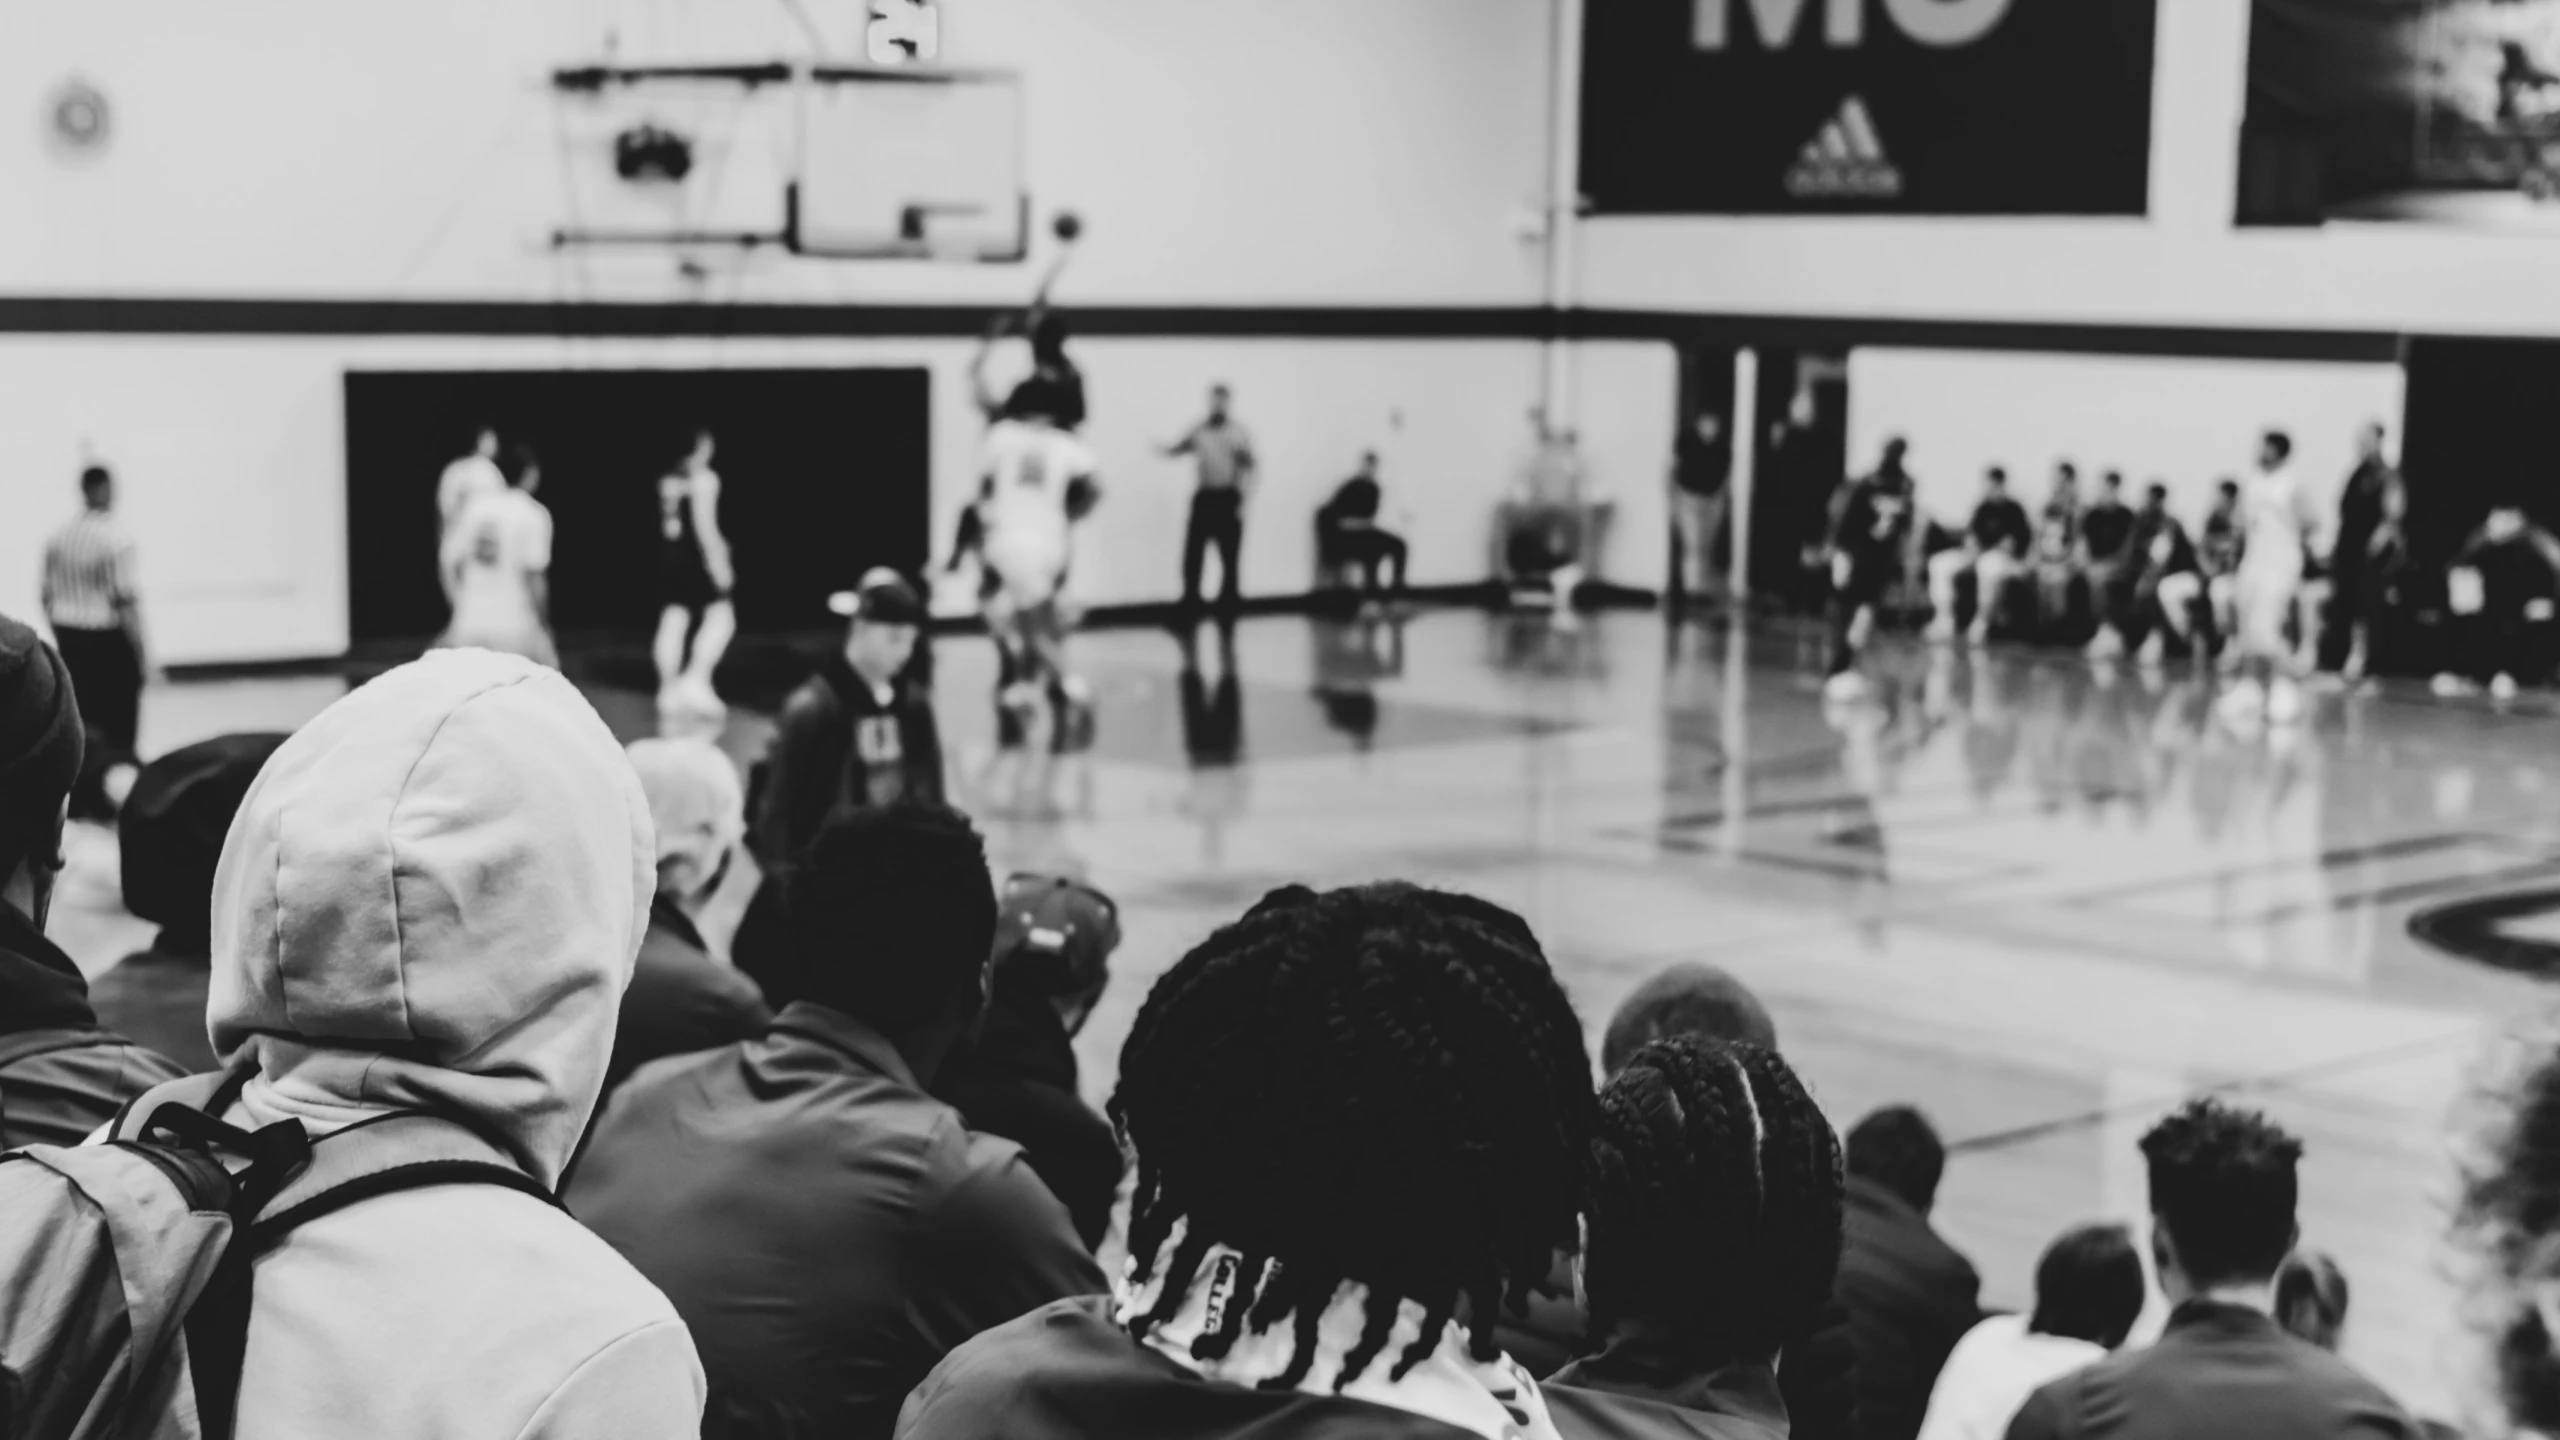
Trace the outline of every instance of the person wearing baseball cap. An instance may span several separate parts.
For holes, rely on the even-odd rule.
[[[85,744],[82,721],[69,673],[57,652],[23,624],[0,615],[0,1150],[38,1143],[73,1145],[111,1118],[127,1099],[183,1073],[174,1064],[100,1026],[79,967],[43,933],[62,856],[68,797],[81,771]]]
[[[754,828],[757,857],[769,864],[785,864],[803,850],[830,819],[848,812],[911,803],[941,804],[945,796],[941,743],[929,699],[907,673],[927,616],[918,592],[903,576],[884,567],[868,572],[857,589],[834,597],[830,606],[849,620],[844,642],[784,704],[767,759]]]
[[[1098,1248],[1109,1227],[1124,1162],[1114,1130],[1080,1097],[1078,1064],[1072,1043],[1109,983],[1108,963],[1121,938],[1116,905],[1095,887],[1063,876],[1013,875],[1000,895],[990,1002],[981,1032],[942,1088],[973,1131],[999,1136],[1021,1145],[1030,1166],[1067,1209],[1086,1245]]]

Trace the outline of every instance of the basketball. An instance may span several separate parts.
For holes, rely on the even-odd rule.
[[[1053,232],[1060,241],[1073,242],[1080,237],[1082,227],[1080,218],[1074,211],[1060,211],[1053,220]]]

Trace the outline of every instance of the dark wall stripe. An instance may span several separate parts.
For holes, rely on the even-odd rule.
[[[1633,339],[1839,351],[1863,345],[2211,358],[2365,362],[2398,360],[2406,336],[2382,331],[1851,318],[1607,309],[1547,310],[1541,307],[1179,306],[1096,306],[1064,312],[1080,335],[1154,338],[1469,339]],[[691,303],[83,297],[0,297],[0,333],[225,336],[432,336],[691,338],[947,338],[980,336],[1003,310],[979,305]]]

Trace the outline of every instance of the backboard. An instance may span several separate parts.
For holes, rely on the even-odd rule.
[[[1026,254],[1028,205],[1023,172],[1024,111],[1018,74],[910,66],[815,66],[778,61],[731,65],[596,66],[559,70],[552,76],[562,178],[562,213],[551,238],[554,246],[779,246],[816,258],[1012,262]]]
[[[1027,206],[1023,172],[1023,108],[1019,77],[1011,72],[820,66],[805,73],[800,89],[800,151],[789,211],[790,245],[801,254],[855,258],[905,257],[988,262],[1019,261],[1027,251]]]

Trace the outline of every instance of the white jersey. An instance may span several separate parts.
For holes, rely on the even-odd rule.
[[[1070,433],[1042,423],[1006,419],[991,427],[986,437],[980,515],[985,563],[1018,602],[1035,603],[1053,598],[1063,580],[1069,560],[1072,519],[1068,511],[1070,489],[1077,481],[1092,482],[1098,469],[1092,451]]]
[[[449,533],[460,515],[476,500],[509,489],[502,473],[492,461],[475,453],[457,459],[446,466],[439,479],[437,497],[440,526]]]
[[[508,488],[472,499],[450,526],[443,547],[444,568],[454,581],[454,613],[445,644],[481,646],[556,664],[556,655],[534,600],[532,578],[547,571],[551,561],[553,522],[546,508],[522,491]]]
[[[2267,577],[2286,576],[2298,580],[2302,572],[2306,546],[2319,521],[2314,503],[2290,466],[2252,474],[2242,487],[2241,520],[2244,543],[2242,569]]]

